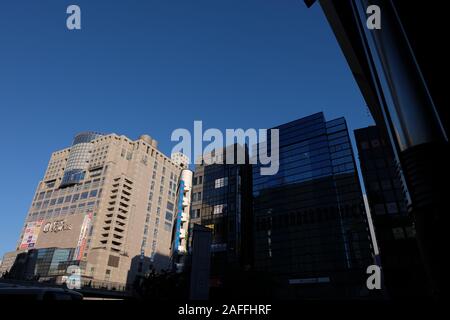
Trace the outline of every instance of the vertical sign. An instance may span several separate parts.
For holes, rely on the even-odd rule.
[[[81,260],[82,257],[86,246],[86,241],[91,223],[93,213],[91,212],[87,214],[86,214],[83,220],[78,241],[77,246],[75,251],[74,260]]]

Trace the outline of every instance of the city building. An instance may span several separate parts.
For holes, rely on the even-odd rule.
[[[183,166],[175,163],[157,149],[157,141],[144,134],[137,140],[132,140],[122,135],[84,132],[77,135],[71,147],[56,151],[52,155],[43,179],[39,182],[16,249],[22,250],[56,248],[74,250],[70,260],[80,262],[83,278],[101,281],[124,283],[133,279],[129,272],[132,261],[137,257],[148,257],[156,270],[168,268],[170,259],[170,246],[173,224],[176,213],[176,195],[179,178]]]
[[[219,150],[215,150],[210,154],[205,156],[200,164],[196,165],[193,179],[191,213],[190,225],[192,230],[194,224],[198,224],[212,229],[210,285],[214,288],[222,288],[226,284],[228,275],[232,278],[232,273],[244,269],[252,263],[252,252],[251,247],[252,243],[251,184],[251,167],[248,163],[248,151],[246,146],[235,144]],[[223,159],[227,159],[227,153],[234,151],[235,161],[240,151],[246,154],[247,164],[238,164],[236,160],[233,164],[225,164]]]
[[[18,254],[9,272],[9,276],[15,279],[28,280],[37,279],[41,281],[61,281],[62,277],[66,275],[69,266],[80,266],[81,260],[73,260],[75,252],[75,248],[59,248],[51,247],[53,248],[31,249]]]
[[[441,188],[446,185],[449,174],[450,148],[448,137],[449,124],[448,91],[445,84],[446,68],[442,68],[448,58],[442,41],[436,41],[445,26],[446,12],[436,5],[425,5],[424,1],[369,0],[318,0],[334,33],[376,124],[390,141],[403,185],[406,192],[407,207],[415,223],[416,237],[423,266],[426,271],[428,282],[426,293],[435,298],[440,297],[445,259],[445,231],[444,213],[448,211],[448,188]],[[375,5],[380,8],[381,28],[373,30],[367,27],[369,5]],[[314,5],[315,0],[304,0],[308,6]],[[421,23],[416,23],[419,16]]]
[[[326,121],[322,112],[272,128],[279,130],[279,172],[274,175],[260,175],[260,164],[253,166],[253,189],[254,241],[254,266],[256,271],[267,274],[272,280],[272,293],[274,297],[291,299],[306,298],[353,298],[368,294],[366,284],[367,277],[366,272],[368,266],[374,264],[373,248],[359,180],[347,126],[344,118]],[[266,146],[271,153],[270,138]]]
[[[0,265],[0,275],[1,277],[4,273],[8,273],[15,262],[17,255],[25,251],[26,250],[17,250],[19,251],[14,251],[5,253],[3,257],[2,262]]]
[[[364,183],[379,248],[384,278],[384,284],[390,297],[395,298],[410,296],[421,296],[425,292],[424,282],[425,276],[418,249],[414,223],[407,209],[407,203],[392,148],[388,140],[376,126],[355,130],[355,135]]]

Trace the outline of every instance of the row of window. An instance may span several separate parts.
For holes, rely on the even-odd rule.
[[[73,205],[60,208],[46,210],[31,212],[28,217],[27,221],[34,221],[42,218],[49,219],[55,217],[67,215],[71,215],[76,213],[89,212],[93,210],[96,205],[96,201],[91,201],[89,202],[81,203],[77,205]],[[98,206],[98,200],[97,203]]]
[[[74,203],[78,201],[96,197],[101,195],[101,193],[102,189],[99,190],[95,189],[94,190],[83,192],[79,194],[70,195],[63,197],[55,198],[47,200],[41,201],[37,201],[33,206],[34,209],[44,209],[55,205],[59,205],[65,203]]]
[[[305,224],[320,223],[324,221],[330,221],[340,219],[357,218],[361,218],[361,209],[357,206],[348,206],[325,208],[319,208],[314,210],[310,210],[291,212],[286,214],[276,215],[269,217],[261,217],[256,219],[256,230],[259,231],[291,227]]]
[[[195,185],[199,185],[203,183],[203,176],[195,176],[193,179],[193,183],[194,187]]]

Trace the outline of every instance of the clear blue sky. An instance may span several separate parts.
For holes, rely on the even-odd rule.
[[[108,133],[113,132],[136,138],[145,132],[157,139],[163,152],[169,153],[174,144],[169,139],[174,128],[192,128],[194,120],[203,120],[204,127],[227,128],[268,128],[323,110],[328,119],[345,115],[352,130],[373,123],[360,93],[331,30],[319,6],[307,9],[301,0],[26,0],[0,1],[0,117],[1,149],[0,166],[3,170],[0,186],[0,254],[13,250],[37,184],[42,177],[52,151],[69,146],[74,135],[79,131],[90,130]],[[66,7],[77,3],[82,9],[82,31],[66,30]]]

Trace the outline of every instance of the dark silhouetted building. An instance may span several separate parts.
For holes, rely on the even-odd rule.
[[[223,149],[220,154],[213,152],[208,156],[219,159],[212,164],[203,163],[196,166],[193,179],[191,213],[191,228],[196,223],[210,228],[212,232],[211,247],[211,287],[221,288],[225,286],[227,275],[232,276],[233,272],[238,272],[251,265],[252,253],[251,245],[252,241],[251,188],[251,166],[247,164],[225,164],[221,163],[220,156],[225,159],[230,148],[235,148],[234,153],[236,158],[241,147],[246,155],[246,161],[248,164],[248,156],[247,147],[236,144]]]
[[[441,2],[433,1],[368,0],[318,0],[341,48],[370,111],[377,125],[389,138],[404,187],[406,191],[407,206],[416,226],[416,238],[428,281],[427,292],[430,296],[439,297],[442,280],[442,267],[445,263],[444,247],[446,230],[442,214],[448,211],[449,189],[442,186],[447,184],[449,174],[450,150],[448,139],[449,117],[448,94],[444,79],[447,68],[443,67],[449,58],[444,42],[438,40],[446,26],[446,12],[440,7]],[[370,30],[367,26],[369,4],[380,7],[381,17],[381,29]],[[305,0],[306,5],[310,6],[317,1]],[[419,16],[421,23],[416,23]]]
[[[376,126],[355,130],[355,135],[363,177],[377,240],[379,248],[384,277],[384,284],[390,297],[420,296],[424,294],[424,280],[425,276],[423,268],[420,262],[420,256],[417,245],[415,227],[412,218],[408,212],[403,187],[399,175],[392,148],[388,140]]]
[[[253,166],[253,205],[255,241],[255,271],[270,274],[273,280],[273,296],[279,298],[352,298],[368,295],[366,284],[366,268],[374,263],[373,251],[362,194],[346,122],[344,118],[327,121],[322,113],[318,113],[274,128],[279,130],[279,172],[274,175],[260,175],[260,165]],[[271,154],[270,135],[267,144]]]
[[[192,244],[191,267],[189,293],[189,299],[194,300],[206,300],[209,298],[210,276],[211,254],[211,249],[212,231],[210,228],[202,226],[203,225],[194,224],[192,228]]]

